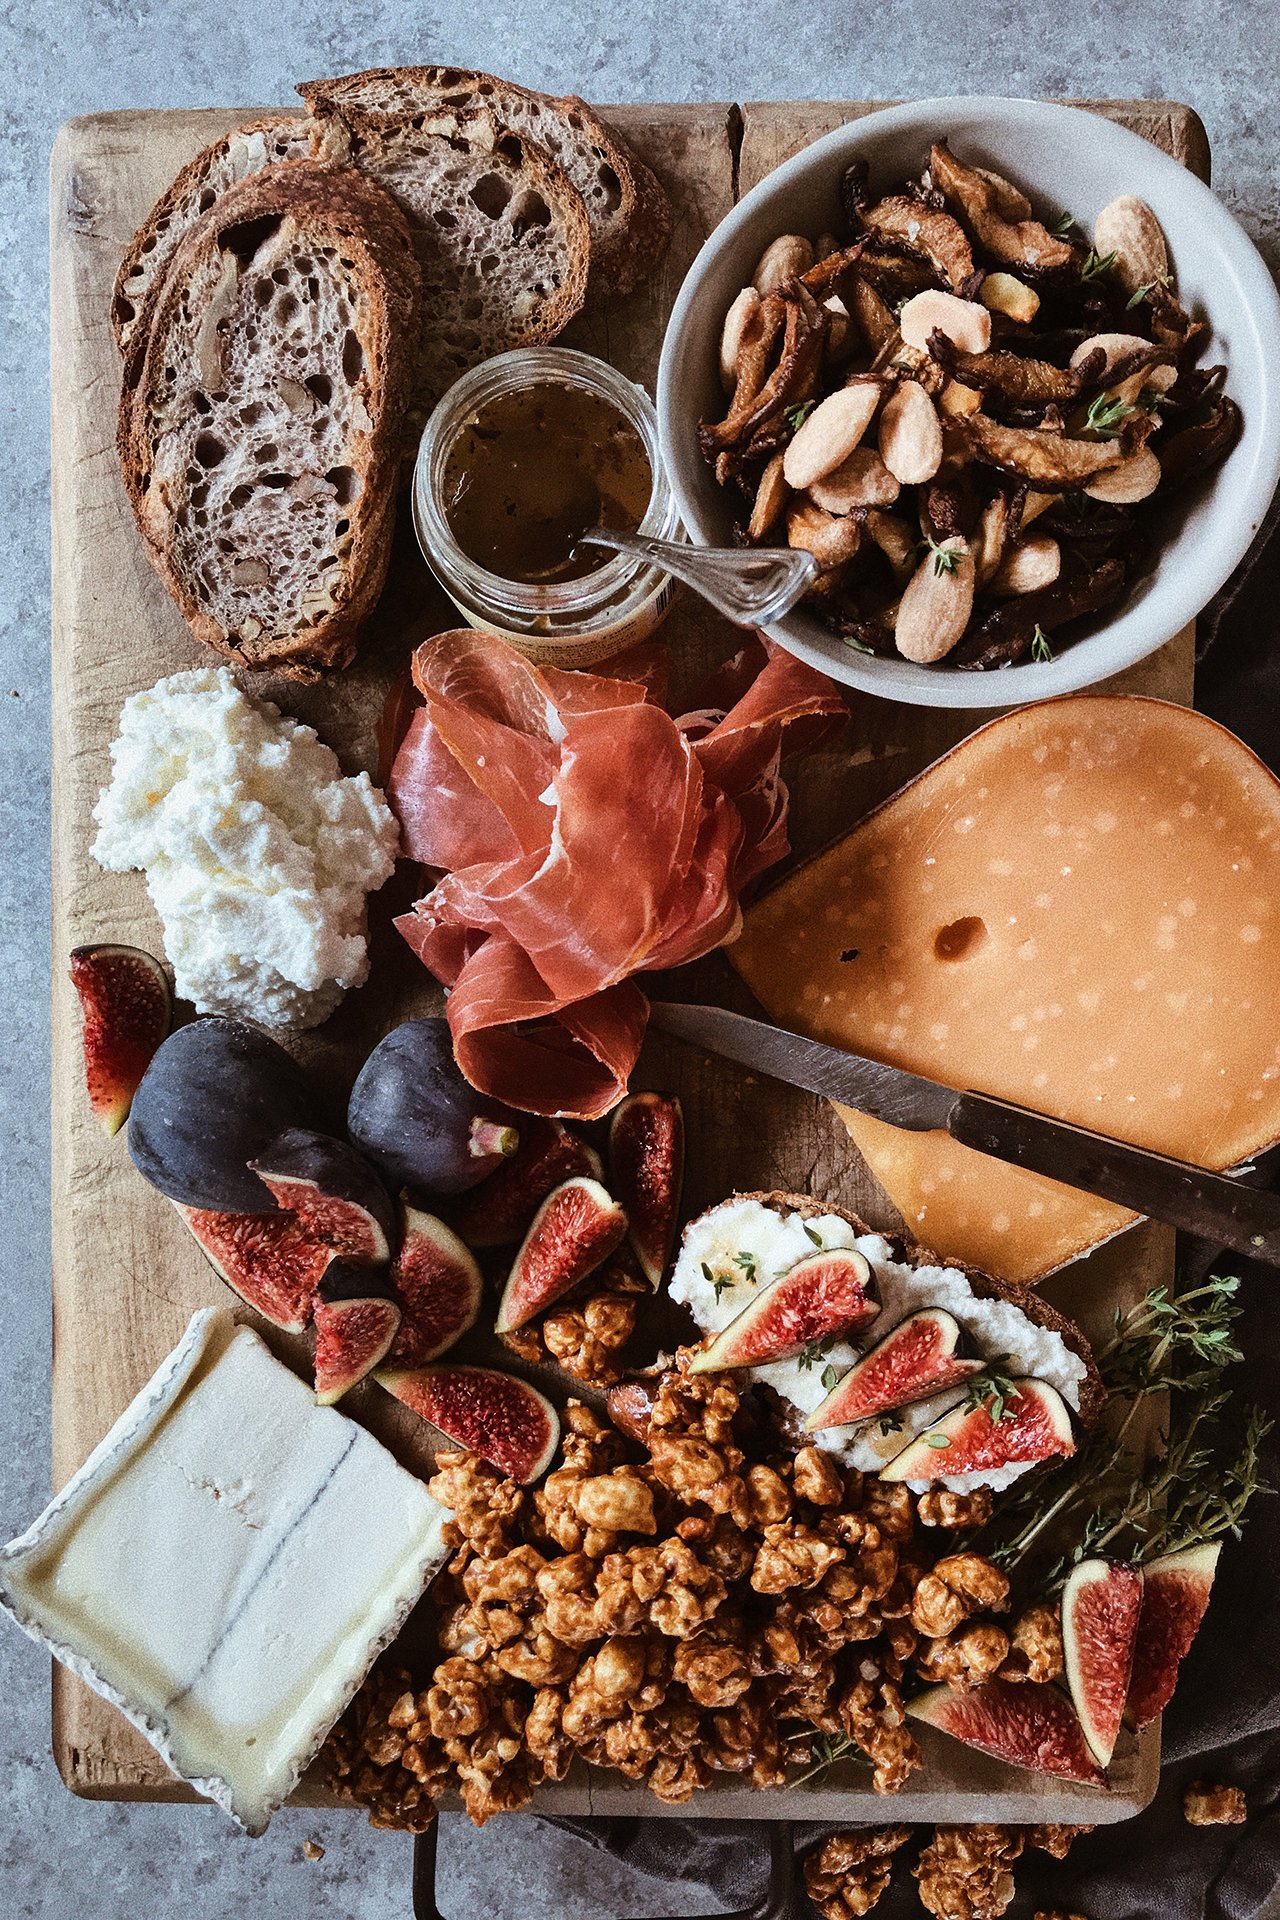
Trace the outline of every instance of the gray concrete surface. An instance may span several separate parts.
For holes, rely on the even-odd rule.
[[[1209,127],[1217,189],[1280,269],[1280,147],[1274,109],[1280,12],[1218,0],[1072,0],[884,0],[873,10],[772,0],[613,1],[491,0],[483,9],[446,0],[352,0],[338,8],[288,0],[9,0],[0,7],[0,395],[4,481],[0,488],[0,1253],[0,1539],[18,1531],[42,1505],[48,1488],[47,905],[48,730],[46,164],[56,126],[71,115],[126,106],[287,101],[294,79],[402,60],[446,60],[495,69],[531,84],[607,100],[906,96],[958,92],[1175,97],[1193,103]],[[47,1753],[48,1663],[15,1631],[0,1631],[0,1908],[4,1920],[168,1920],[180,1911],[207,1920],[265,1911],[276,1920],[400,1920],[409,1910],[409,1843],[342,1816],[281,1815],[263,1840],[245,1841],[215,1811],[79,1803],[64,1793]],[[497,1822],[478,1837],[449,1821],[442,1845],[443,1904],[450,1915],[548,1914],[560,1920],[617,1913],[698,1912],[698,1889],[628,1884],[595,1854],[530,1820]],[[327,1849],[315,1865],[300,1853],[308,1835]]]

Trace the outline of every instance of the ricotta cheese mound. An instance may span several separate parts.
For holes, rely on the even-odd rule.
[[[889,1240],[877,1233],[858,1235],[848,1221],[833,1213],[806,1219],[795,1213],[780,1214],[757,1199],[739,1197],[725,1201],[692,1221],[686,1230],[669,1286],[671,1299],[687,1307],[704,1333],[720,1333],[760,1292],[800,1260],[820,1249],[856,1248],[870,1263],[882,1309],[861,1333],[863,1350],[877,1342],[907,1315],[929,1305],[944,1308],[956,1318],[978,1352],[989,1359],[1007,1355],[1011,1372],[1049,1382],[1077,1413],[1088,1369],[1055,1330],[1040,1327],[1008,1300],[976,1296],[966,1275],[956,1268],[927,1265],[915,1267],[897,1260]],[[964,1394],[953,1389],[897,1410],[891,1420],[817,1431],[810,1442],[864,1472],[876,1473]],[[814,1362],[800,1356],[745,1370],[744,1377],[767,1385],[806,1417],[827,1395],[822,1375],[829,1366],[843,1374],[859,1356],[859,1348],[837,1340]],[[1027,1463],[909,1483],[916,1491],[932,1485],[965,1492],[980,1484],[998,1491],[1030,1469]]]
[[[248,697],[226,667],[175,674],[126,700],[111,753],[112,777],[92,814],[99,828],[92,855],[108,871],[142,870],[160,920],[178,994],[202,1012],[241,1015],[275,1028],[311,1028],[330,1016],[347,989],[368,977],[366,896],[391,877],[399,842],[398,824],[366,772],[344,778],[336,756],[315,734],[268,702]]]

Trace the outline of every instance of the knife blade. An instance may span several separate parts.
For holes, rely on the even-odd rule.
[[[654,1001],[650,1021],[661,1030],[767,1076],[832,1099],[908,1130],[944,1130],[961,1144],[1156,1219],[1273,1266],[1280,1266],[1280,1193],[1253,1186],[1235,1176],[1216,1173],[975,1092],[947,1088],[926,1078],[838,1049],[720,1007]]]

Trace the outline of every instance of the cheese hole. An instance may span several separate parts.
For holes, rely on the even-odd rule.
[[[973,957],[990,937],[985,922],[978,916],[964,916],[938,929],[934,939],[934,951],[936,959],[951,962]]]

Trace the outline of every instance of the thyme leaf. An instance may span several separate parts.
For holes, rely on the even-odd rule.
[[[820,1735],[815,1740],[810,1732],[803,1731],[793,1736],[793,1743],[803,1743],[814,1757],[812,1765],[795,1779],[787,1782],[788,1790],[796,1788],[824,1774],[839,1761],[850,1758],[860,1765],[870,1765],[869,1759],[849,1735]]]
[[[735,1264],[741,1268],[745,1277],[751,1285],[755,1285],[758,1280],[758,1257],[749,1251],[738,1251],[733,1256]]]
[[[821,1377],[821,1383],[826,1392],[831,1392],[843,1377],[840,1369],[833,1365],[828,1364],[823,1370]]]
[[[945,574],[952,575],[956,573],[961,556],[960,551],[936,542],[931,538],[927,538],[919,550],[933,553],[933,574],[940,576]]]
[[[1120,399],[1103,393],[1097,396],[1090,404],[1082,430],[1085,433],[1095,433],[1109,437],[1115,437],[1115,430],[1122,422],[1136,411],[1134,406]]]
[[[797,1357],[797,1364],[800,1369],[807,1371],[827,1355],[835,1343],[837,1335],[831,1334],[824,1338],[812,1340],[803,1347]]]
[[[1054,237],[1065,238],[1079,226],[1076,218],[1069,213],[1063,213],[1059,218],[1048,230]]]
[[[1037,623],[1034,629],[1030,645],[1030,658],[1037,663],[1046,663],[1054,659],[1054,654],[1052,644],[1040,625]]]
[[[971,1377],[965,1404],[965,1411],[986,1410],[995,1425],[1016,1418],[1018,1409],[1012,1403],[1017,1395],[1016,1381],[1011,1371],[1013,1363],[1009,1354],[1001,1354],[988,1361],[982,1371]]]
[[[1081,280],[1087,282],[1101,278],[1109,274],[1115,266],[1117,255],[1115,249],[1101,254],[1095,249],[1090,247],[1081,266],[1080,272]]]
[[[808,1222],[802,1222],[805,1235],[815,1247],[821,1249],[825,1246],[822,1237]]]
[[[797,432],[812,411],[815,403],[810,401],[799,404],[785,412],[784,417],[792,432]]]

